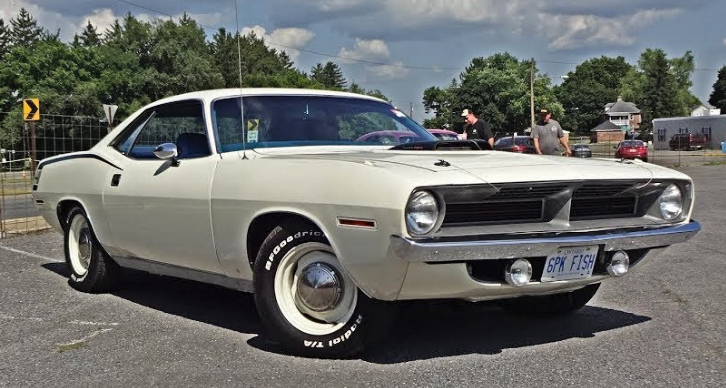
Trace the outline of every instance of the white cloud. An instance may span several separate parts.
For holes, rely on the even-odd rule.
[[[409,69],[405,67],[402,62],[398,61],[394,62],[390,61],[390,51],[386,42],[380,39],[367,40],[356,38],[355,43],[352,49],[347,49],[343,46],[339,51],[338,56],[343,58],[343,63],[353,64],[357,61],[366,61],[379,63],[381,64],[367,64],[365,67],[368,72],[378,78],[382,78],[387,80],[406,77],[409,73]]]
[[[397,79],[406,77],[409,73],[410,69],[403,67],[403,62],[398,61],[386,66],[382,65],[367,65],[366,68],[370,73],[378,78],[387,79],[385,80]]]
[[[251,27],[244,27],[241,32],[243,36],[252,32],[259,37],[263,38],[268,47],[286,52],[292,61],[296,61],[300,53],[296,48],[301,48],[314,38],[315,33],[306,29],[300,28],[282,28],[273,30],[270,34],[267,34],[266,29],[258,25]]]
[[[557,15],[539,14],[539,32],[550,40],[549,48],[555,50],[562,50],[603,45],[612,46],[632,46],[635,42],[634,31],[644,26],[665,18],[671,17],[677,14],[679,10],[647,10],[630,15],[616,18],[607,18],[590,15]]]
[[[377,61],[378,60],[387,59],[390,55],[388,47],[385,41],[379,39],[369,40],[364,40],[357,37],[353,49],[349,50],[344,47],[340,49],[338,56],[345,59],[354,61],[359,60]],[[351,63],[352,61],[347,62]]]
[[[548,41],[551,51],[585,47],[612,46],[629,46],[635,43],[636,32],[662,19],[676,15],[684,8],[683,2],[678,0],[612,0],[608,2],[587,2],[580,0],[469,0],[446,1],[440,0],[327,0],[298,0],[285,8],[282,12],[290,14],[300,13],[304,10],[315,10],[306,14],[306,19],[311,23],[329,18],[335,14],[336,27],[354,36],[365,38],[375,34],[393,39],[410,39],[419,37],[436,39],[437,35],[431,31],[440,28],[445,31],[437,36],[451,36],[452,31],[476,31],[501,35],[534,36],[538,34]],[[696,6],[707,3],[707,0],[694,0]],[[282,0],[269,0],[282,4]]]

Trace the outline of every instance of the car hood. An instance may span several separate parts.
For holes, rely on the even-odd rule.
[[[265,152],[263,157],[279,158],[312,159],[360,163],[381,168],[398,169],[405,167],[428,171],[438,174],[450,174],[459,176],[463,173],[488,183],[601,179],[627,179],[648,180],[654,178],[654,172],[659,172],[659,176],[674,177],[671,173],[681,173],[636,161],[622,161],[618,159],[576,158],[513,153],[500,151],[406,151],[375,150],[340,152],[321,152],[300,153],[280,152]]]

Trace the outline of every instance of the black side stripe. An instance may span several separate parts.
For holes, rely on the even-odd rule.
[[[88,153],[90,154],[83,154],[62,156],[51,160],[43,161],[38,165],[38,169],[41,169],[45,166],[54,163],[68,160],[75,159],[87,158],[96,159],[109,165],[119,170],[123,171],[123,169],[109,161],[98,155]]]

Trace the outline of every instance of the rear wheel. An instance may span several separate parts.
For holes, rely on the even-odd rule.
[[[69,283],[72,287],[80,291],[92,293],[105,292],[114,288],[118,281],[121,269],[105,252],[96,238],[91,225],[84,210],[80,207],[74,207],[68,214],[66,221],[66,227],[64,235],[64,247],[66,264],[70,272]]]
[[[319,229],[300,222],[288,221],[275,228],[263,242],[254,265],[254,282],[255,302],[265,329],[271,337],[292,353],[307,356],[325,358],[338,358],[351,356],[361,352],[372,342],[381,337],[394,320],[395,308],[392,304],[371,299],[361,292],[341,265],[324,235]]]
[[[510,299],[502,300],[499,304],[505,311],[517,314],[536,314],[547,315],[568,314],[578,310],[587,304],[587,303],[596,293],[601,283],[596,283],[574,291],[544,296],[528,296]]]

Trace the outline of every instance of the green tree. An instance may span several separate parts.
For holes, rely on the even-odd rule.
[[[44,35],[44,30],[38,26],[37,21],[25,8],[21,8],[16,18],[11,19],[10,23],[12,27],[12,31],[11,35],[12,45],[17,46],[32,47],[39,42]]]
[[[354,81],[352,81],[350,86],[348,87],[347,92],[353,93],[375,97],[386,101],[390,103],[393,101],[385,95],[381,90],[377,89],[371,90],[367,90],[359,85]]]
[[[74,35],[74,43],[87,47],[98,47],[101,43],[101,35],[97,31],[97,29],[93,26],[89,20],[83,32],[79,35]]]
[[[466,108],[471,109],[481,117],[488,121],[495,132],[521,132],[530,126],[530,70],[533,65],[530,61],[520,61],[509,53],[498,53],[486,58],[474,58],[471,63],[460,75],[460,83],[458,87],[448,90],[451,95],[451,108],[455,111]],[[538,74],[535,66],[534,99],[535,109],[545,106],[552,111],[555,118],[561,120],[564,111],[561,104],[557,99],[551,87],[549,76]],[[461,131],[464,122],[456,119],[454,130]]]
[[[711,94],[708,102],[713,106],[722,110],[722,112],[726,113],[726,64],[718,72],[717,79],[713,85],[713,90]]]
[[[620,56],[616,58],[602,56],[598,58],[593,58],[578,65],[573,72],[568,73],[568,78],[559,86],[555,88],[556,94],[566,113],[561,122],[563,127],[573,129],[577,135],[586,134],[603,120],[604,107],[607,103],[616,101],[622,86],[623,79],[633,67],[625,61],[624,57]]]
[[[12,32],[9,26],[6,25],[3,19],[0,18],[0,59],[10,50],[11,46],[11,36]]]
[[[310,78],[320,83],[329,89],[340,90],[345,89],[346,81],[342,71],[336,63],[329,61],[322,65],[321,63],[317,63],[311,70]]]
[[[680,112],[678,93],[675,74],[671,71],[671,66],[664,51],[660,49],[647,49],[641,56],[638,65],[645,79],[643,83],[642,96],[639,106],[643,114],[643,127],[650,130],[649,123],[655,118],[677,116]]]
[[[450,129],[458,126],[461,119],[453,103],[455,96],[454,92],[458,87],[457,81],[453,78],[447,89],[443,89],[436,86],[432,86],[424,90],[423,103],[426,114],[433,113],[435,117],[423,120],[423,126],[430,129],[435,128],[445,128]]]

